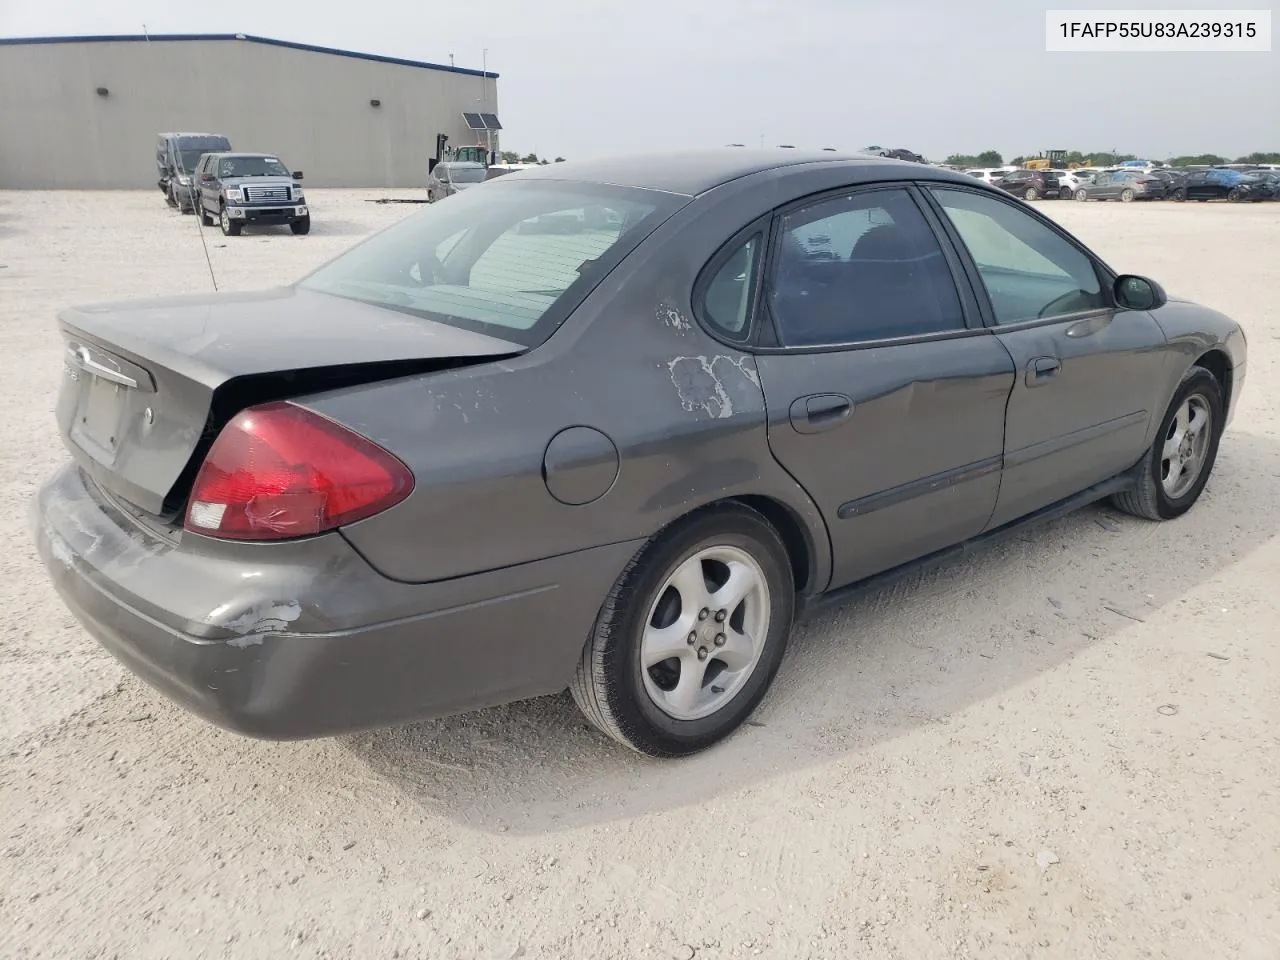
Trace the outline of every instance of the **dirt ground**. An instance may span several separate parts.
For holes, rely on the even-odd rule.
[[[565,696],[363,736],[282,745],[239,738],[186,715],[130,676],[83,633],[56,599],[31,548],[25,516],[32,489],[62,458],[51,415],[61,361],[52,315],[66,303],[209,289],[210,279],[194,219],[171,212],[151,193],[0,193],[0,346],[3,352],[0,494],[0,931],[0,956],[20,958],[695,958],[1236,958],[1280,958],[1280,390],[1280,205],[1046,203],[1045,207],[1118,268],[1147,274],[1242,321],[1251,349],[1246,393],[1203,500],[1187,518],[1153,525],[1095,507],[1002,546],[827,613],[801,627],[774,689],[752,723],[720,748],[681,763],[643,761],[591,732]],[[234,290],[288,282],[374,229],[419,208],[369,203],[378,193],[312,190],[314,233],[299,239],[284,229],[232,238],[205,234],[220,287]]]

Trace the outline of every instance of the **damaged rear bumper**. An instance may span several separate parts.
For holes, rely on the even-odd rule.
[[[619,544],[430,585],[392,582],[373,570],[339,533],[278,544],[245,544],[153,531],[108,499],[73,466],[66,466],[41,487],[32,504],[35,541],[57,591],[88,632],[137,675],[185,707],[217,725],[267,740],[324,736],[455,713],[562,690],[570,681],[601,601],[639,543]]]

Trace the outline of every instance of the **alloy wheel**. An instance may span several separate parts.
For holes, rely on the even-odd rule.
[[[749,553],[732,546],[714,546],[702,549],[678,565],[663,584],[649,612],[640,645],[641,666],[645,690],[657,708],[674,719],[686,721],[707,717],[728,704],[752,675],[768,638],[772,605],[767,579],[758,562]]]
[[[1167,433],[1161,455],[1161,484],[1166,496],[1173,501],[1181,498],[1194,486],[1203,470],[1213,431],[1211,408],[1203,395],[1195,393],[1188,396],[1178,409]]]

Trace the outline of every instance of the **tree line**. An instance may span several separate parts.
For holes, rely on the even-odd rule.
[[[1229,163],[1252,164],[1267,164],[1280,163],[1280,152],[1256,152],[1231,160],[1225,157],[1213,154],[1189,155],[1170,158],[1166,162],[1173,166],[1202,165],[1219,165]],[[1140,158],[1132,154],[1122,154],[1109,151],[1086,152],[1068,151],[1066,155],[1066,164],[1090,163],[1101,166],[1109,166]],[[1005,165],[1001,153],[993,149],[972,155],[953,154],[944,161],[947,165],[972,167],[997,167]],[[1029,156],[1017,156],[1008,163],[1018,166],[1033,158]]]
[[[537,154],[532,152],[522,156],[517,151],[501,151],[500,156],[503,163],[510,164],[520,163],[546,165],[553,162],[557,163],[566,161],[564,157],[558,156],[551,160],[540,158]]]

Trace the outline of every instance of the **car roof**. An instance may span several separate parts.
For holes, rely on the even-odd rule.
[[[264,158],[279,159],[279,155],[274,153],[258,152],[220,151],[208,151],[220,157],[241,158]]]
[[[158,134],[158,137],[163,139],[178,138],[198,138],[228,140],[225,135],[216,133],[190,132],[168,132]]]
[[[914,162],[857,154],[787,149],[761,150],[738,148],[721,148],[622,156],[551,164],[524,171],[522,179],[542,179],[589,182],[656,190],[687,196],[695,196],[727,182],[761,172],[801,167],[808,164],[848,165],[852,182],[882,179],[886,177],[971,182],[972,178],[957,172]]]

